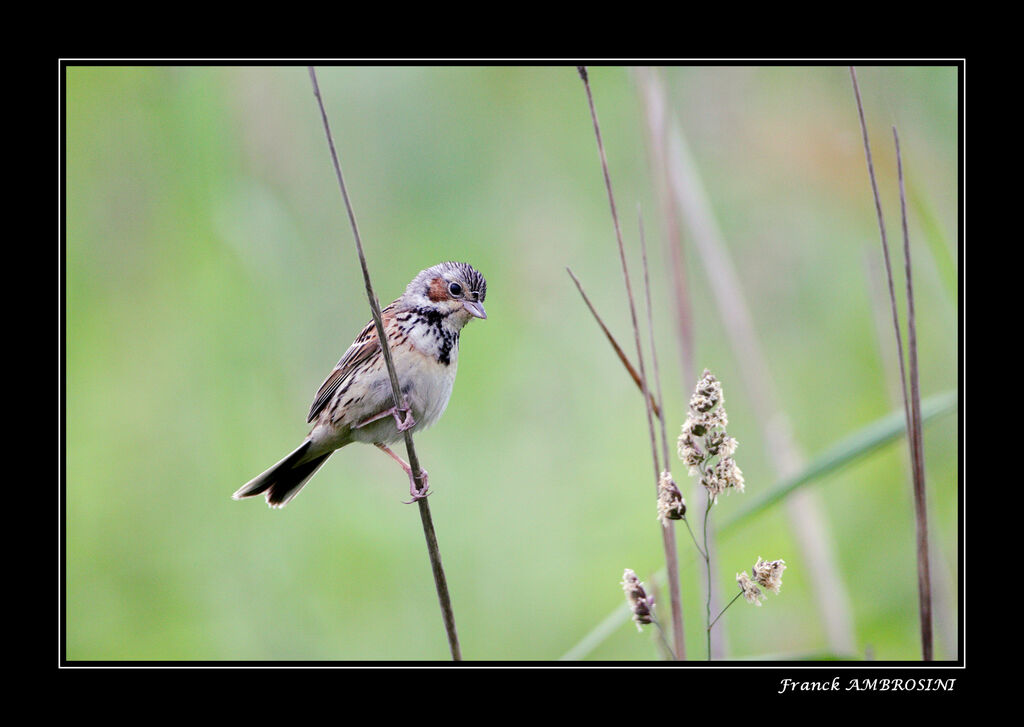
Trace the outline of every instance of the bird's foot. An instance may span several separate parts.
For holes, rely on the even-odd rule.
[[[424,499],[430,494],[429,489],[429,484],[427,471],[421,468],[420,471],[420,480],[422,483],[422,487],[417,487],[416,479],[412,472],[411,466],[385,445],[381,443],[375,443],[375,446],[388,455],[400,465],[410,479],[410,492],[412,499],[409,501],[402,501],[406,504],[410,504],[419,500]]]
[[[389,409],[379,413],[369,418],[358,424],[355,428],[361,428],[373,422],[389,416],[393,416],[395,420],[398,431],[403,432],[412,428],[416,423],[410,408],[393,406]]]
[[[406,504],[411,504],[426,498],[430,494],[429,490],[428,475],[427,471],[421,468],[420,471],[420,480],[422,484],[422,488],[417,488],[416,478],[409,471],[411,500],[407,501],[402,501]]]

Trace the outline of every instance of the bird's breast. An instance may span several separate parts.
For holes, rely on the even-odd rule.
[[[457,368],[457,344],[450,351],[449,362],[445,363],[434,356],[422,353],[413,347],[400,353],[401,362],[396,361],[396,367],[402,388],[412,408],[417,424],[416,429],[426,428],[436,422],[445,411],[453,389]]]

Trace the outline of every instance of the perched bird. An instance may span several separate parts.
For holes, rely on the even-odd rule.
[[[285,506],[336,450],[353,442],[372,443],[397,461],[409,476],[413,500],[427,496],[427,473],[421,470],[423,489],[417,489],[411,467],[386,446],[402,438],[405,430],[419,431],[431,425],[443,414],[451,395],[456,373],[460,330],[473,318],[485,318],[486,279],[469,264],[446,261],[420,272],[407,287],[403,295],[382,310],[383,324],[404,400],[395,406],[392,387],[374,322],[368,323],[318,390],[306,421],[316,423],[302,444],[289,455],[233,493],[234,500],[264,494],[269,506],[277,508]]]

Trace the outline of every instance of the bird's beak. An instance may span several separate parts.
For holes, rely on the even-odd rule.
[[[466,300],[463,303],[465,309],[473,316],[482,319],[486,319],[487,317],[483,304],[481,302]]]

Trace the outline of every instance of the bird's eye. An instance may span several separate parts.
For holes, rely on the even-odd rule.
[[[452,296],[459,296],[462,294],[463,290],[461,285],[454,282],[449,285],[449,291]]]

